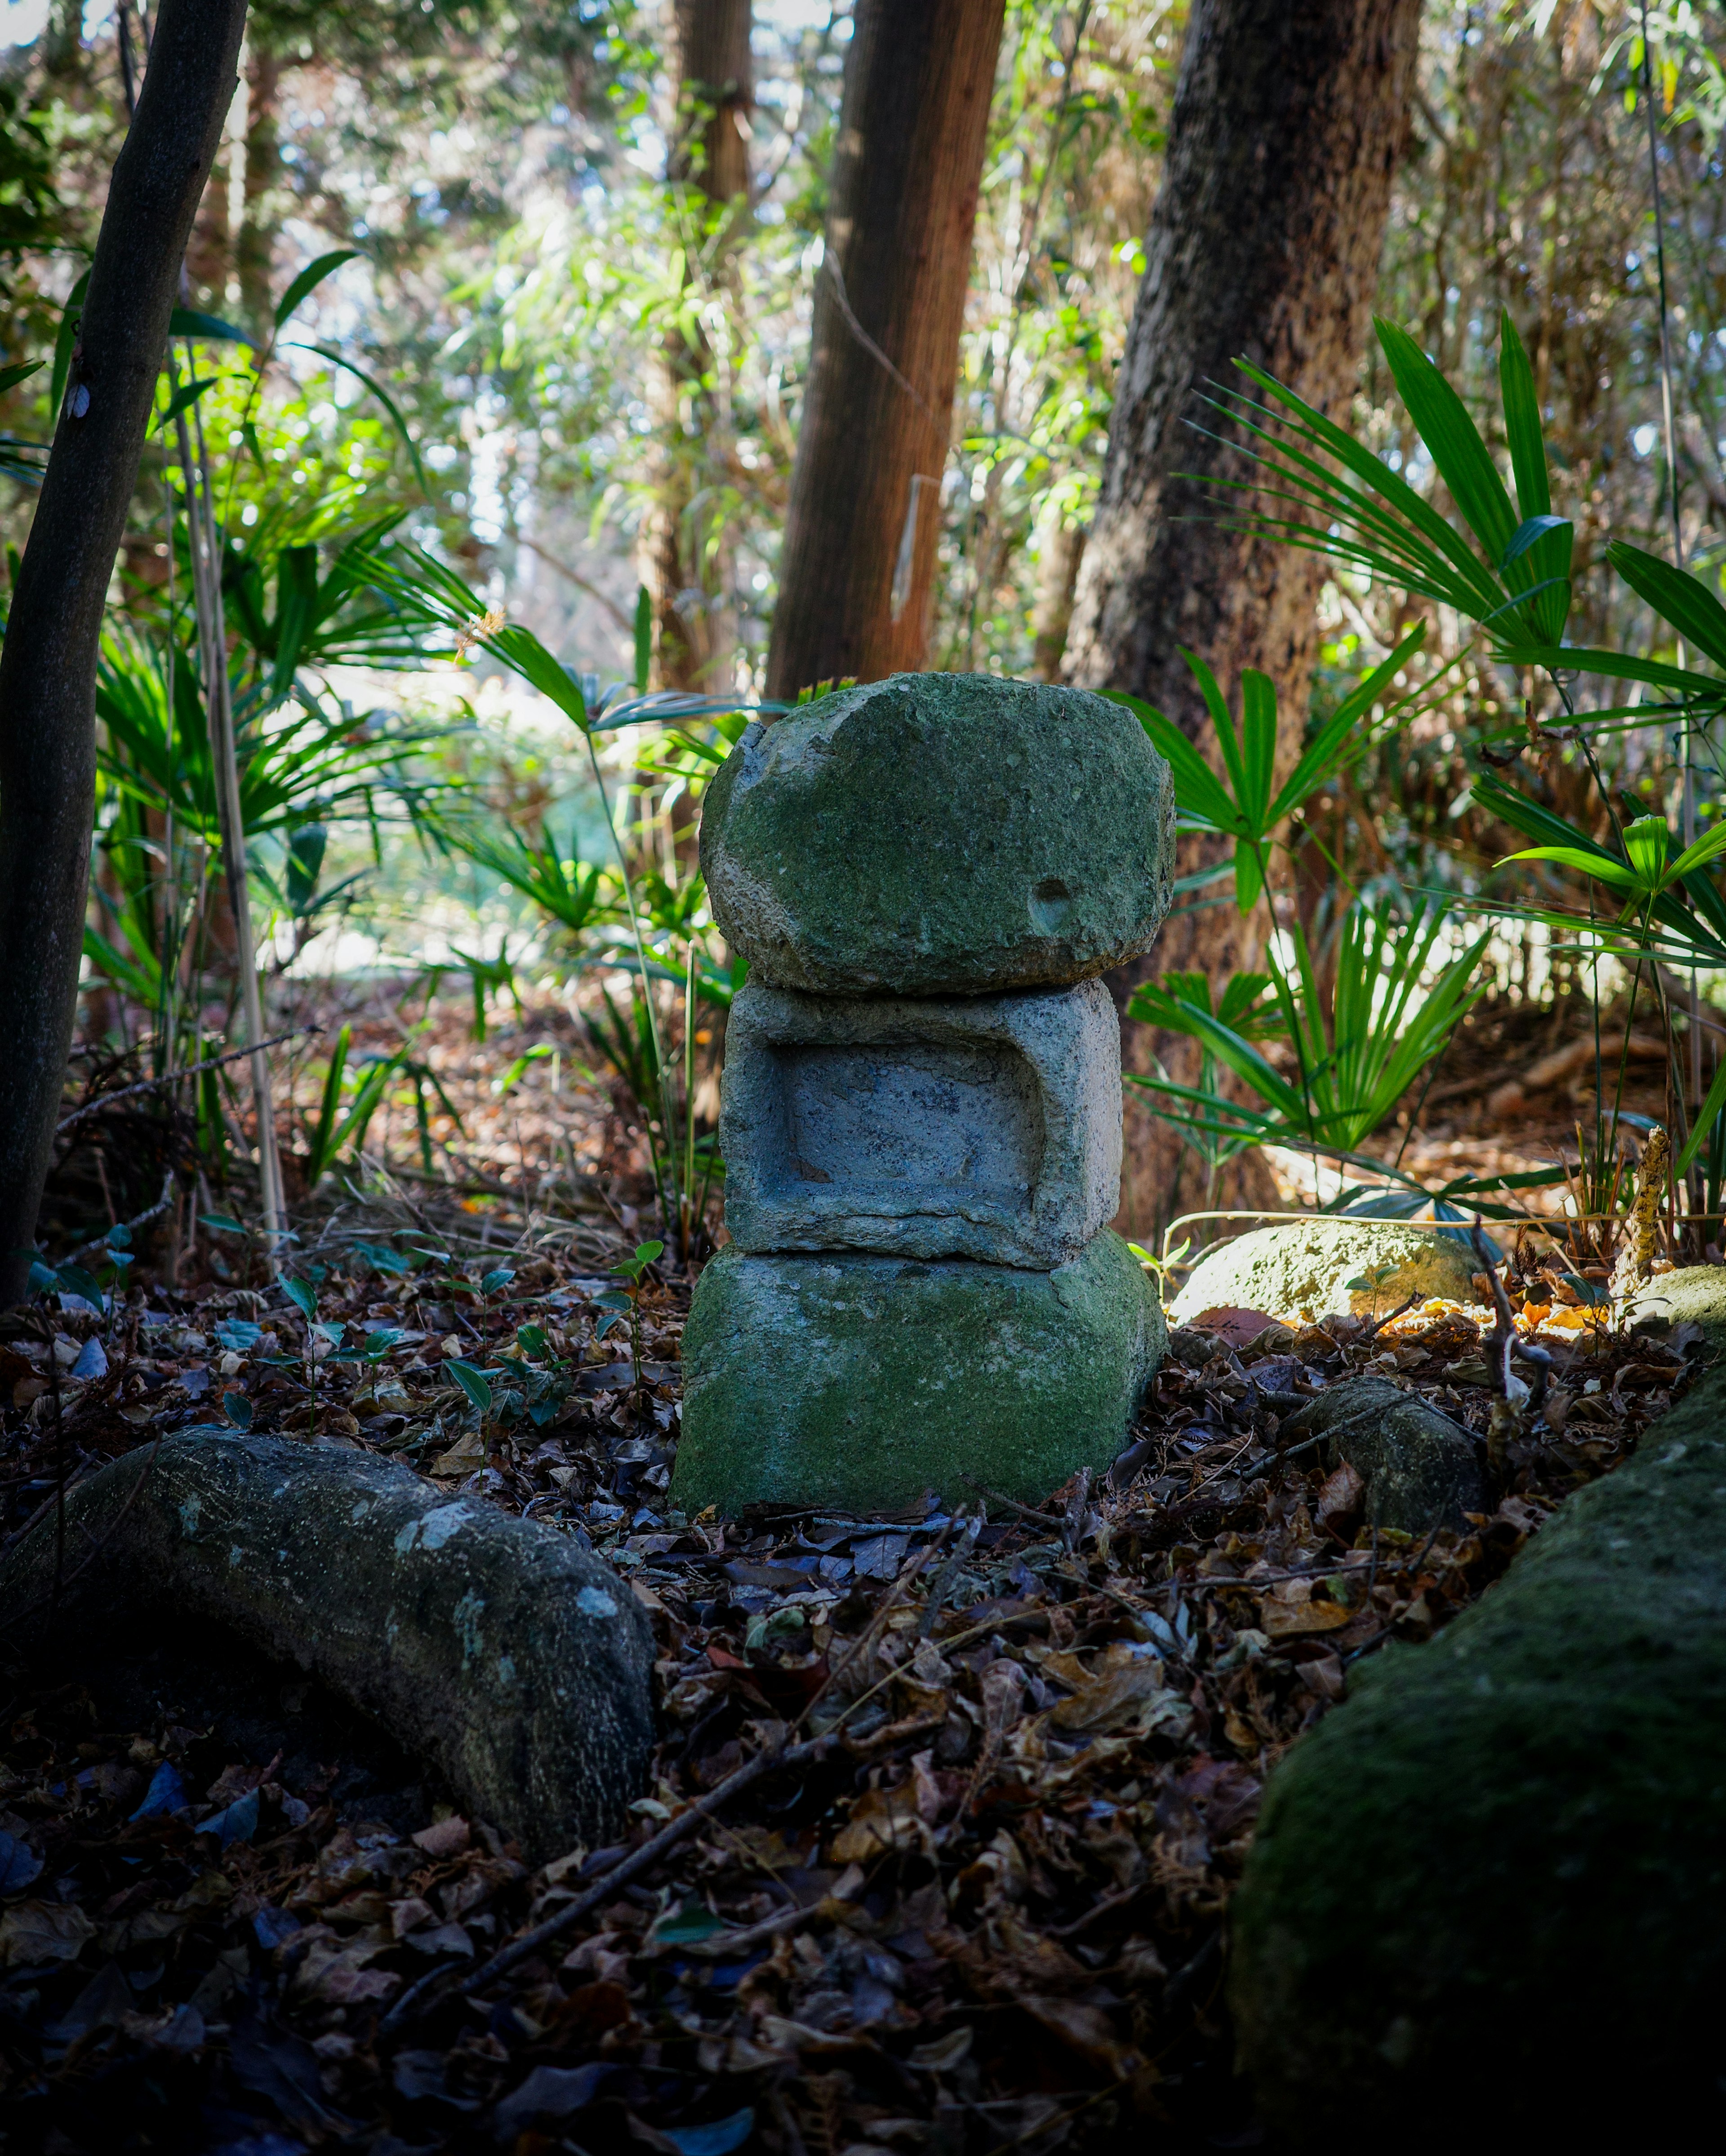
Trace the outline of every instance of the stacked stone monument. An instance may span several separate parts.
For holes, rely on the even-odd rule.
[[[685,1338],[685,1407],[674,1493],[681,1505],[911,1506],[930,1489],[952,1502],[972,1494],[966,1476],[1012,1496],[1041,1496],[1081,1466],[1105,1467],[1117,1449],[1167,1338],[1154,1287],[1108,1222],[1118,1204],[1122,1135],[1119,1023],[1099,973],[1148,949],[1169,903],[1174,803],[1168,770],[1128,711],[1087,693],[977,676],[902,675],[827,697],[744,734],[706,795],[701,856],[716,920],[749,973],[729,1016],[721,1127],[730,1241],[701,1277]]]

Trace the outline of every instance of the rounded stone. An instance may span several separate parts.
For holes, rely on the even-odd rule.
[[[913,1507],[931,1489],[950,1504],[976,1496],[968,1476],[1013,1498],[1040,1500],[1082,1466],[1104,1471],[1126,1442],[1129,1422],[1167,1342],[1160,1306],[1146,1273],[1118,1237],[1105,1229],[1076,1260],[1049,1272],[957,1260],[925,1263],[866,1255],[747,1255],[729,1246],[706,1267],[697,1286],[683,1341],[685,1396],[672,1499],[691,1513],[711,1504],[730,1517],[750,1505],[835,1507],[866,1513]]]
[[[1432,2093],[1467,2086],[1470,2104],[1507,2147],[1601,2147],[1606,2126],[1646,2125],[1651,2091],[1661,2116],[1721,2118],[1719,2004],[1726,1983],[1726,1863],[1721,1830],[1726,1748],[1726,1383],[1716,1375],[1644,1434],[1635,1459],[1570,1497],[1497,1586],[1427,1645],[1390,1647],[1350,1675],[1350,1698],[1297,1743],[1275,1770],[1231,1918],[1230,1989],[1238,2048],[1267,2124],[1294,2146],[1454,2147],[1457,2117]]]
[[[700,852],[715,917],[732,951],[772,984],[830,994],[937,996],[1074,983],[1147,951],[1170,901],[1175,806],[1169,768],[1129,711],[1088,692],[977,675],[902,675],[826,697],[746,732],[706,792]]]
[[[1401,1223],[1318,1217],[1262,1228],[1236,1238],[1200,1260],[1169,1306],[1169,1317],[1179,1324],[1192,1324],[1211,1309],[1252,1309],[1287,1320],[1315,1319],[1335,1314],[1374,1315],[1388,1312],[1410,1296],[1473,1303],[1480,1298],[1471,1283],[1478,1264],[1467,1244],[1447,1234]],[[1357,1279],[1371,1282],[1364,1288],[1348,1287]]]

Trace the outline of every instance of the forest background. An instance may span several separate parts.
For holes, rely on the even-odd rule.
[[[746,159],[742,197],[717,204],[677,126],[671,10],[611,6],[516,8],[414,1],[368,9],[254,8],[237,97],[188,254],[184,303],[270,347],[265,372],[237,344],[197,346],[215,377],[198,405],[230,547],[271,576],[295,547],[335,547],[385,515],[583,678],[744,701],[763,693],[851,18],[824,0],[763,0],[744,11],[750,74],[733,106]],[[1719,160],[1726,94],[1712,11],[1687,4],[1646,11],[1613,4],[1452,5],[1424,9],[1417,83],[1395,175],[1374,312],[1410,329],[1497,448],[1499,321],[1507,310],[1529,354],[1553,470],[1553,511],[1574,523],[1571,640],[1670,659],[1675,639],[1605,562],[1608,536],[1671,553],[1718,584],[1725,526]],[[642,726],[609,737],[610,793],[554,706],[492,664],[403,671],[403,652],[334,651],[320,680],[327,718],[280,747],[279,767],[302,772],[251,835],[261,944],[279,1011],[401,982],[466,974],[479,1032],[500,993],[586,981],[585,1047],[634,1099],[663,1194],[678,1116],[688,1122],[687,1206],[712,1091],[667,1102],[653,1014],[630,983],[663,972],[722,1006],[728,982],[691,866],[691,812],[706,766]],[[1058,679],[1167,137],[1185,23],[1183,7],[1009,7],[988,131],[949,449],[942,476],[926,665]],[[1442,604],[1334,564],[1323,586],[1309,725],[1319,725],[1423,621],[1430,659],[1465,660],[1363,762],[1332,777],[1303,814],[1294,903],[1309,930],[1335,928],[1334,892],[1502,894],[1494,865],[1518,842],[1472,792],[1522,721],[1513,678],[1470,654],[1471,625]],[[0,66],[0,365],[53,356],[94,238],[126,111],[127,10],[6,0]],[[136,1053],[162,1007],[162,832],[140,814],[108,709],[82,1035]],[[300,1042],[282,1058],[299,1174],[311,1184],[348,1142],[456,1135],[402,1020],[403,1045],[363,1064]],[[170,430],[153,434],[120,569],[119,612],[146,624],[174,593]],[[44,367],[0,403],[0,526],[15,562],[62,373]],[[1392,470],[1443,504],[1444,483],[1369,344],[1348,423]],[[657,884],[633,978],[615,906],[609,940],[578,865],[604,865],[614,818]],[[1539,1004],[1573,986],[1542,922],[1507,921],[1487,952],[1495,991]],[[1632,805],[1670,808],[1679,778],[1671,732],[1654,726],[1613,741],[1610,783]],[[1648,123],[1665,218],[1667,417]],[[1600,820],[1580,769],[1552,779],[1559,810]],[[326,267],[278,334],[275,311],[313,264]],[[225,1045],[224,1029],[192,1012],[198,1049]],[[197,927],[220,961],[220,904]],[[1205,653],[1231,693],[1238,654]]]

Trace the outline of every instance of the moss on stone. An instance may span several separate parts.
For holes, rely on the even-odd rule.
[[[1625,2118],[1652,2100],[1659,2116],[1721,2118],[1726,2046],[1718,2017],[1726,1964],[1726,1378],[1716,1375],[1646,1435],[1633,1462],[1573,1496],[1491,1593],[1433,1642],[1362,1665],[1358,1692],[1277,1767],[1233,1915],[1232,1998],[1242,2055],[1267,2116],[1302,2144],[1394,2134],[1400,2146],[1450,2144],[1467,2118],[1491,2118],[1493,2133]]]
[[[1169,768],[1125,708],[1082,691],[973,675],[901,675],[824,699],[765,726],[752,725],[711,783],[704,804],[700,854],[716,916],[732,948],[773,984],[829,993],[929,996],[1073,983],[1147,950],[1169,902],[1174,855],[1174,798]]]
[[[730,1515],[754,1502],[890,1511],[916,1504],[930,1488],[950,1502],[974,1496],[967,1475],[1016,1498],[1040,1499],[1082,1466],[1104,1470],[1123,1445],[1132,1414],[1167,1339],[1155,1291],[1120,1238],[1105,1230],[1070,1265],[1042,1273],[958,1260],[925,1263],[859,1255],[746,1256],[728,1247],[702,1273],[684,1337],[685,1403],[673,1498],[691,1512],[711,1504]]]
[[[1191,1324],[1208,1309],[1255,1308],[1286,1319],[1317,1318],[1339,1313],[1371,1315],[1390,1311],[1410,1295],[1473,1301],[1472,1279],[1477,1263],[1467,1246],[1444,1235],[1402,1224],[1317,1217],[1254,1230],[1210,1253],[1195,1267],[1169,1308],[1174,1322]],[[1382,1274],[1369,1290],[1350,1290],[1348,1281]]]

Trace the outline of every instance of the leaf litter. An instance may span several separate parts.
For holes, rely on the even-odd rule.
[[[212,1692],[168,1661],[126,1686],[11,1671],[0,1752],[0,2097],[21,2149],[184,2149],[264,2156],[307,2148],[427,2150],[839,2156],[927,2148],[973,2156],[1107,2147],[1146,2128],[1235,2147],[1260,2138],[1231,2068],[1221,1994],[1225,1918],[1269,1768],[1388,1640],[1425,1640],[1491,1584],[1569,1491],[1614,1467],[1686,1381],[1691,1340],[1618,1334],[1603,1313],[1554,1306],[1533,1260],[1511,1260],[1512,1301],[1554,1357],[1544,1412],[1508,1407],[1492,1390],[1491,1310],[1431,1303],[1380,1325],[1357,1318],[1177,1332],[1131,1444],[1110,1471],[1023,1506],[975,1487],[957,1507],[868,1520],[809,1512],[689,1519],[670,1505],[686,1279],[652,1265],[639,1296],[640,1363],[616,1318],[619,1250],[543,1216],[403,1205],[327,1233],[301,1266],[307,1296],[219,1286],[8,1320],[0,1356],[8,1533],[52,1504],[58,1460],[81,1473],[176,1427],[243,1428],[388,1452],[439,1482],[583,1537],[614,1564],[652,1616],[661,1735],[650,1783],[618,1841],[532,1871],[507,1838],[276,1672]],[[1278,1425],[1308,1394],[1367,1369],[1418,1391],[1477,1436],[1493,1509],[1423,1536],[1373,1528],[1356,1471],[1277,1447]],[[604,1879],[763,1752],[794,1745],[800,1766],[763,1774],[614,1891]],[[491,1958],[582,1902],[579,1919],[504,1971]]]

